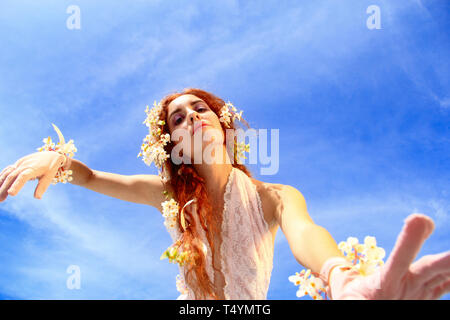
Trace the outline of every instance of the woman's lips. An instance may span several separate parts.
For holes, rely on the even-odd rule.
[[[198,129],[201,127],[210,126],[210,125],[206,123],[202,123],[202,124],[197,126],[197,127],[194,128],[194,129],[193,133],[194,135],[197,130]]]

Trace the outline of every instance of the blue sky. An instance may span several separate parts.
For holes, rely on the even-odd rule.
[[[425,213],[435,221],[435,231],[425,243],[418,257],[449,250],[450,113],[449,2],[445,0],[421,1],[349,1],[131,1],[31,1],[3,0],[0,4],[0,168],[5,167],[40,147],[45,136],[57,137],[50,123],[56,123],[67,139],[73,139],[79,151],[75,157],[93,169],[122,174],[156,174],[155,166],[147,167],[137,155],[147,128],[143,123],[145,106],[171,92],[198,86],[234,103],[253,128],[280,129],[280,166],[277,175],[261,176],[258,165],[249,165],[256,179],[264,181],[292,185],[303,193],[312,219],[327,229],[338,243],[351,235],[363,240],[366,235],[373,235],[389,256],[406,216],[414,212]],[[175,299],[178,295],[175,284],[178,267],[158,258],[171,242],[161,216],[155,208],[114,199],[70,184],[50,186],[42,200],[32,198],[37,181],[30,181],[17,196],[0,203],[0,299]],[[303,268],[294,258],[280,230],[276,238],[274,264],[268,299],[296,299],[296,288],[287,278]],[[67,267],[78,264],[81,271],[81,290],[67,290]],[[368,5],[379,5],[381,15],[381,29],[369,30],[366,25]],[[81,11],[81,30],[69,30],[66,26],[69,5],[78,5]]]

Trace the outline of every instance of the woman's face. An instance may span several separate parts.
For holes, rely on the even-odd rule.
[[[223,144],[224,136],[219,119],[215,112],[208,106],[206,102],[194,95],[190,94],[184,94],[171,102],[168,106],[167,118],[166,121],[169,127],[171,136],[175,145],[182,141],[185,137],[190,140],[190,144],[191,148],[187,147],[183,147],[183,154],[192,160],[192,155],[197,152],[202,152],[215,136],[213,142]]]

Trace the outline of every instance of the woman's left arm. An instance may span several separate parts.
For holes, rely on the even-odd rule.
[[[306,203],[304,198],[300,191],[288,184],[276,189],[276,194],[277,203],[274,215],[288,242],[295,259],[305,268],[310,269],[314,272],[319,273],[325,261],[333,257],[344,257],[338,248],[337,244],[328,231],[324,228],[314,223],[308,213]]]
[[[291,249],[297,261],[305,267],[321,274],[330,281],[328,288],[328,295],[334,299],[437,299],[450,290],[450,251],[432,255],[425,256],[414,262],[417,255],[426,239],[430,236],[434,228],[434,224],[431,218],[421,214],[412,214],[405,220],[405,224],[399,235],[392,251],[385,265],[378,268],[375,273],[368,276],[362,276],[353,269],[335,268],[345,260],[332,237],[324,228],[314,224],[307,211],[305,200],[301,193],[292,186],[284,186],[278,189],[275,216],[287,239]]]

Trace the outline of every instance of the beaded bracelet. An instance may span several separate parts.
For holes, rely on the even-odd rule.
[[[52,141],[51,137],[46,138],[42,139],[45,144],[41,147],[37,149],[39,152],[48,151],[54,151],[59,153],[64,156],[64,162],[59,168],[54,178],[53,179],[52,184],[54,185],[60,182],[65,183],[73,180],[72,176],[72,170],[68,170],[71,164],[71,158],[73,158],[74,154],[77,150],[74,144],[73,139],[66,143],[64,137],[58,127],[52,123],[52,125],[57,134],[59,138],[59,142],[55,145]]]

